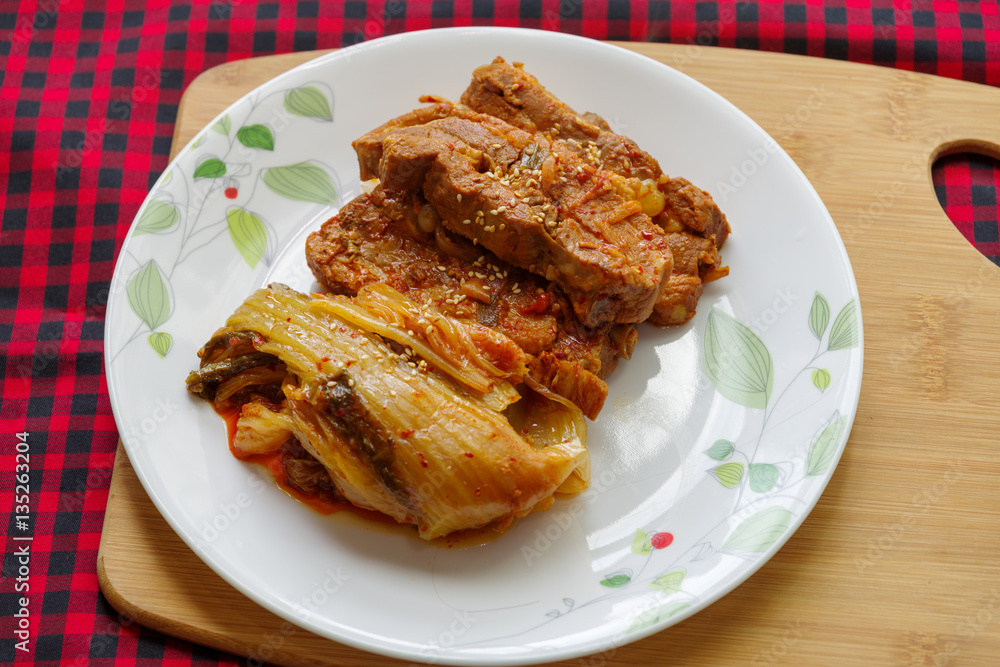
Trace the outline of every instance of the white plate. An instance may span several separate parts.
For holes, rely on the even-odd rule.
[[[107,319],[106,362],[112,406],[131,462],[156,506],[181,537],[212,569],[253,600],[293,623],[339,642],[404,659],[449,664],[514,665],[564,659],[607,650],[661,630],[695,613],[737,586],[772,556],[805,518],[831,477],[853,423],[862,376],[862,341],[857,289],[844,247],[819,197],[789,157],[755,124],[725,100],[683,74],[624,49],[575,37],[537,31],[473,28],[424,31],[380,39],[322,57],[269,82],[233,105],[181,152],[150,193],[124,245],[113,280]],[[500,539],[481,547],[447,550],[341,515],[322,517],[283,494],[254,466],[236,461],[227,450],[224,424],[206,403],[185,393],[184,378],[197,365],[196,350],[251,291],[275,279],[304,290],[314,285],[303,258],[304,236],[360,190],[351,140],[386,120],[416,107],[421,93],[459,97],[475,67],[498,55],[520,62],[574,109],[597,112],[659,159],[666,173],[685,176],[714,194],[735,229],[722,254],[733,274],[706,288],[697,317],[682,327],[665,330],[642,327],[634,356],[613,374],[606,408],[590,430],[594,484],[584,495],[522,520]],[[266,659],[270,646],[264,638],[256,658]]]

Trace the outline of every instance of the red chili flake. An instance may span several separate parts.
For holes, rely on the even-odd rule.
[[[642,237],[647,240],[651,240],[653,237],[653,233],[649,231],[642,231],[641,234]]]
[[[239,343],[239,339],[236,337],[232,337],[229,339],[229,343],[232,347],[233,346],[237,345]]]
[[[470,458],[474,458],[474,454],[470,452],[465,452],[464,455],[465,457]]]
[[[414,430],[412,429],[405,429],[400,432],[401,437],[405,438],[409,438],[414,432]],[[420,457],[423,458],[423,454],[421,452]]]
[[[317,360],[316,365],[318,371],[322,371],[322,361],[318,361]]]
[[[526,315],[530,313],[539,314],[544,314],[548,309],[552,302],[552,296],[547,292],[542,292],[538,296],[533,304],[520,310],[520,313]]]

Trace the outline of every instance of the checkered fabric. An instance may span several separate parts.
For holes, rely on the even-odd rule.
[[[98,592],[95,564],[117,438],[102,365],[103,320],[113,265],[131,222],[150,186],[166,167],[178,105],[185,86],[204,70],[228,61],[283,52],[339,47],[392,33],[456,25],[520,26],[573,33],[601,39],[665,41],[784,52],[873,63],[1000,86],[1000,17],[996,0],[796,0],[728,1],[594,0],[440,0],[416,2],[252,2],[248,0],[39,0],[5,0],[0,7],[0,196],[3,201],[0,234],[0,338],[3,342],[3,384],[0,411],[0,507],[9,512],[0,591],[0,661],[45,664],[238,664],[234,657],[179,641],[122,620]],[[940,200],[967,239],[999,264],[997,189],[1000,171],[995,160],[948,157],[933,172]],[[29,596],[30,634],[26,652],[16,649],[20,597]],[[30,472],[18,480],[17,433],[27,433]],[[30,486],[30,516],[20,519],[18,484]],[[30,578],[23,577],[21,549],[31,535]]]

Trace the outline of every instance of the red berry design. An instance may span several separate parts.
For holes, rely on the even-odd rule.
[[[224,193],[226,197],[230,199],[235,199],[238,195],[238,191],[236,187],[230,187],[225,189]]]
[[[651,538],[651,546],[655,549],[662,549],[667,547],[672,543],[674,538],[672,534],[668,532],[657,532]]]

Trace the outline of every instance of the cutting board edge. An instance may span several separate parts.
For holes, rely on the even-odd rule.
[[[115,576],[114,572],[109,572],[106,567],[105,558],[103,551],[105,544],[104,536],[102,533],[101,545],[99,549],[98,559],[99,581],[103,591],[107,587],[111,592],[110,596],[106,590],[105,592],[114,607],[120,611],[119,604],[126,610],[130,610],[137,605],[136,603],[122,595],[115,586],[113,581]],[[168,619],[164,619],[161,616],[147,613],[152,619],[159,619],[172,626],[178,626],[176,633],[173,629],[164,629],[163,631],[190,641],[211,645],[220,649],[234,652],[240,654],[242,650],[238,645],[234,651],[233,645],[227,646],[220,646],[216,644],[213,637],[190,636],[181,633],[186,628],[192,627],[185,624],[171,623]],[[972,246],[965,242],[965,248],[979,256],[981,260],[994,269],[997,268],[984,257],[975,250]],[[187,95],[191,90],[194,83],[197,82],[202,85],[199,80],[204,76],[213,70],[208,70],[197,78],[188,89],[185,93],[185,97],[182,101],[181,106],[182,111],[185,107],[184,103]],[[949,221],[942,209],[941,214],[944,220],[952,230],[953,233],[958,235],[964,242],[964,238],[960,234]],[[219,68],[235,67],[245,61],[238,61],[235,63],[228,63],[224,65],[220,65]],[[266,58],[277,58],[297,56],[301,56],[301,54],[283,54],[280,56],[269,56]],[[182,126],[179,121],[175,133],[175,141],[181,134]],[[173,151],[179,151],[183,146],[175,144]],[[815,61],[819,59],[802,56],[798,56],[801,58]],[[164,626],[163,622],[159,626],[150,624],[150,627],[159,628]],[[118,468],[118,461],[116,458],[115,469],[117,473]],[[861,65],[854,63],[847,63],[853,65],[858,65],[864,67],[875,67]],[[770,54],[772,55],[784,57],[786,54]],[[126,457],[122,465],[129,465]],[[109,496],[109,506],[111,505],[113,496]],[[227,70],[221,70],[218,74],[224,74]],[[112,489],[115,484],[113,476],[112,481]],[[701,48],[711,49],[714,47],[698,47]],[[858,415],[862,409],[859,405]],[[334,652],[331,657],[337,657]],[[275,656],[271,661],[277,661]],[[928,174],[931,169],[928,165]],[[290,664],[296,664],[296,662],[291,662]],[[932,78],[937,79],[940,77],[933,77]],[[180,111],[178,117],[181,118]],[[932,76],[930,75],[920,75],[923,76]],[[848,446],[852,445],[849,441]],[[206,77],[206,86],[208,80]],[[962,82],[953,82],[956,83],[964,83]],[[223,637],[224,640],[229,638]],[[894,70],[886,70],[891,72]],[[852,440],[854,439],[852,434]],[[139,617],[133,614],[137,618]]]

